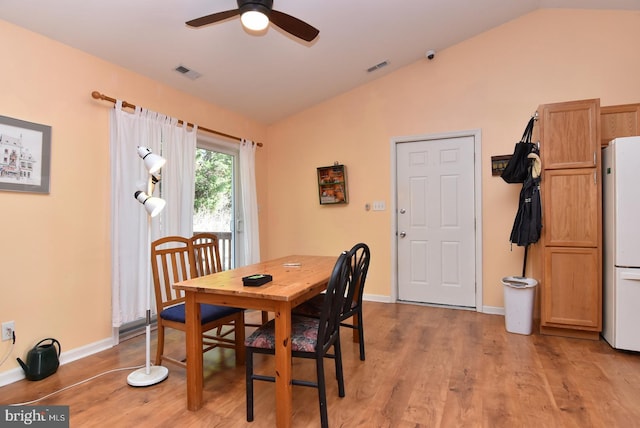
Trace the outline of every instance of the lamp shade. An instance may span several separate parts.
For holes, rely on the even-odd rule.
[[[152,217],[154,217],[160,213],[164,208],[166,204],[166,201],[160,198],[147,195],[144,191],[135,191],[134,197],[141,203],[142,203],[148,213]]]
[[[152,174],[160,170],[166,162],[164,158],[156,154],[152,153],[148,147],[138,146],[137,150],[140,157],[143,159],[145,166],[150,174]]]

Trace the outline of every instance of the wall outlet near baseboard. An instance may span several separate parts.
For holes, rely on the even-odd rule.
[[[12,340],[15,328],[15,322],[13,321],[9,321],[7,322],[3,322],[1,326],[2,330],[2,341]]]

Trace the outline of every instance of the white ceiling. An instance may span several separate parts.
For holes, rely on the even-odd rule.
[[[120,0],[98,1],[76,0],[0,0],[0,18],[51,38],[266,124],[271,123],[414,62],[425,59],[425,52],[430,49],[440,51],[461,41],[539,8],[554,7],[604,9],[640,9],[639,0],[274,0],[274,9],[294,16],[320,29],[320,35],[311,43],[302,42],[271,25],[264,35],[251,35],[243,30],[238,17],[196,29],[185,26],[186,21],[217,12],[237,8],[236,0]],[[201,77],[192,81],[174,69],[181,65],[200,73]],[[372,73],[365,70],[383,61],[389,61],[389,65]],[[127,94],[106,94],[125,98]]]

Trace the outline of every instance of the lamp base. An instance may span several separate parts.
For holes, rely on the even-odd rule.
[[[151,366],[150,369],[149,374],[146,373],[146,367],[140,368],[129,374],[127,381],[130,386],[138,387],[142,387],[149,386],[159,383],[165,380],[168,376],[168,368],[161,366]]]

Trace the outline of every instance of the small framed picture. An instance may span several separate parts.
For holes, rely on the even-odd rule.
[[[27,192],[48,194],[50,185],[51,132],[51,127],[4,116],[0,116],[0,190],[7,191]]]
[[[334,164],[333,166],[321,167],[317,168],[318,180],[319,200],[321,205],[334,204],[344,204],[348,203],[347,183],[346,167],[343,165]]]

